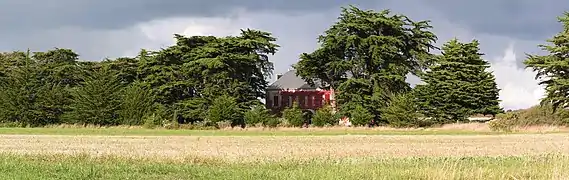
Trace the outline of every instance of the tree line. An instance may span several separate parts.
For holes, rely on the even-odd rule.
[[[74,124],[166,126],[176,127],[182,124],[201,124],[205,126],[218,127],[223,123],[232,126],[260,125],[274,127],[280,125],[301,126],[308,119],[296,105],[285,110],[279,118],[269,112],[260,100],[265,97],[265,92],[274,68],[269,57],[277,52],[280,47],[270,32],[245,28],[240,35],[223,37],[205,36],[186,37],[174,33],[175,44],[156,51],[141,50],[136,57],[123,57],[96,62],[79,60],[79,55],[72,50],[57,48],[43,52],[18,51],[0,53],[0,119],[4,125],[23,126],[40,126],[65,123]],[[504,111],[499,107],[498,90],[493,73],[486,71],[490,64],[482,58],[478,41],[462,42],[456,38],[447,42],[441,47],[436,47],[437,36],[431,30],[430,20],[416,21],[402,14],[394,14],[388,10],[379,11],[363,10],[352,5],[342,9],[337,21],[318,38],[319,48],[312,52],[302,53],[298,62],[293,67],[297,70],[297,74],[309,83],[322,82],[325,88],[332,88],[336,90],[338,112],[334,114],[329,106],[320,109],[310,118],[315,126],[334,125],[341,116],[350,117],[355,125],[364,125],[370,123],[397,126],[426,126],[462,121],[472,114],[496,115]],[[568,107],[567,93],[569,88],[565,60],[568,49],[565,42],[569,35],[569,13],[558,19],[564,24],[564,31],[549,41],[554,45],[540,46],[551,53],[543,56],[529,55],[525,64],[538,72],[538,77],[549,78],[541,83],[546,85],[547,97],[543,99],[543,103],[553,103],[554,107]],[[424,83],[412,87],[405,81],[408,74],[418,76]]]

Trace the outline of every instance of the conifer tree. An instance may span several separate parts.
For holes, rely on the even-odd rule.
[[[408,74],[420,72],[427,66],[432,58],[430,50],[435,49],[433,44],[437,39],[436,35],[430,31],[431,27],[429,20],[415,21],[402,14],[396,14],[387,9],[382,11],[364,10],[351,5],[342,9],[338,21],[331,25],[318,39],[320,46],[316,51],[300,54],[300,60],[295,66],[298,75],[311,84],[318,82],[325,88],[335,89],[338,93],[336,97],[340,115],[355,114],[356,108],[364,108],[367,113],[371,113],[374,117],[369,119],[379,120],[380,114],[379,109],[386,106],[390,95],[404,93],[411,89],[409,84],[405,81]]]
[[[19,63],[11,67],[10,66],[10,71],[2,84],[0,84],[2,88],[0,91],[0,120],[7,122],[12,122],[24,126],[35,126],[43,124],[39,109],[37,105],[38,98],[41,85],[37,77],[37,72],[35,68],[35,64],[30,55],[29,49],[22,58],[22,56],[17,56],[10,60]],[[22,54],[19,52],[14,52],[17,54]]]
[[[426,84],[417,86],[416,92],[424,114],[428,116],[436,118],[441,123],[446,123],[464,120],[469,116],[473,114],[485,114],[494,115],[502,111],[499,105],[498,94],[499,90],[492,73],[485,70],[490,67],[488,62],[481,58],[483,54],[479,52],[479,43],[476,39],[468,43],[461,43],[455,38],[444,44],[442,48],[443,52],[436,61],[422,77],[422,79]]]
[[[558,22],[562,23],[563,28],[562,31],[547,41],[551,45],[538,45],[541,49],[550,52],[546,55],[528,55],[526,60],[524,62],[527,68],[532,68],[537,74],[535,78],[540,80],[540,85],[545,85],[545,96],[542,100],[541,105],[551,103],[553,106],[553,111],[555,111],[559,108],[565,108],[569,107],[569,49],[569,24],[569,12],[565,12],[562,16],[558,17]]]
[[[99,125],[118,125],[118,114],[121,104],[121,93],[122,87],[115,73],[110,73],[109,69],[102,68],[90,73],[81,85],[72,90],[72,102],[70,106],[71,111],[63,116],[68,123],[90,124]]]

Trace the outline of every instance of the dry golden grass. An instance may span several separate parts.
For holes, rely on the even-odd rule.
[[[140,157],[156,159],[182,160],[195,157],[216,159],[234,162],[285,160],[289,159],[302,160],[317,158],[378,158],[413,157],[505,156],[552,154],[569,154],[569,134],[560,134],[526,134],[504,135],[486,135],[482,136],[472,135],[455,136],[449,135],[394,135],[372,136],[299,136],[295,137],[285,136],[264,137],[244,136],[204,136],[200,137],[192,136],[74,136],[52,135],[0,135],[0,152],[8,153],[41,154],[75,154],[106,155],[132,157]]]
[[[482,132],[492,132],[492,131],[487,123],[461,123],[459,124],[447,124],[440,127],[428,128],[397,128],[385,126],[381,126],[372,128],[366,127],[342,127],[338,126],[330,127],[321,127],[323,128],[313,127],[300,129],[295,127],[284,127],[272,128],[258,127],[236,128],[227,127],[219,130],[222,131],[282,131],[286,132],[309,131],[319,132],[326,131],[340,131],[345,130],[356,131],[360,130],[367,131],[420,131],[459,131]],[[569,132],[569,127],[548,125],[532,125],[534,126],[516,127],[513,128],[513,132],[543,133],[554,132]],[[75,129],[82,128],[97,129],[101,128],[108,129],[143,129],[142,126],[109,126],[84,125],[63,124],[58,125],[49,125],[44,128],[60,128],[68,129],[70,128]]]

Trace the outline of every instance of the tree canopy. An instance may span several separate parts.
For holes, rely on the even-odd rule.
[[[535,78],[540,80],[539,85],[545,85],[545,92],[546,90],[545,98],[542,99],[542,104],[552,103],[554,112],[558,107],[565,108],[569,107],[569,27],[569,12],[565,12],[562,16],[558,17],[558,21],[562,24],[563,30],[546,41],[552,44],[548,45],[537,45],[543,50],[549,53],[546,55],[540,55],[528,54],[527,58],[524,62],[526,68],[530,68],[537,73]]]
[[[379,118],[379,109],[386,104],[389,94],[396,94],[410,90],[409,84],[405,81],[408,74],[416,74],[424,69],[432,60],[430,51],[436,48],[433,44],[437,39],[436,35],[429,30],[431,27],[428,21],[414,21],[404,15],[398,14],[391,14],[390,10],[377,11],[367,10],[362,10],[354,6],[344,7],[337,21],[318,38],[318,42],[322,45],[314,52],[301,54],[299,62],[294,66],[298,75],[310,83],[319,82],[326,88],[335,88],[339,93],[337,97],[339,106],[346,113],[355,108],[357,104],[364,105],[366,109],[374,114],[375,118]]]
[[[417,93],[417,97],[422,105],[425,115],[437,118],[442,122],[465,120],[469,116],[475,114],[489,114],[494,115],[501,112],[498,99],[499,93],[494,75],[490,72],[486,71],[490,64],[480,56],[484,55],[479,52],[479,43],[476,39],[468,43],[463,43],[454,38],[442,46],[442,55],[437,56],[436,60],[426,73],[421,76],[425,85],[417,85],[416,89]]]
[[[235,101],[237,113],[233,118],[238,118],[255,105],[261,105],[259,98],[263,98],[268,84],[267,80],[274,68],[269,56],[277,52],[279,45],[275,44],[276,39],[268,32],[244,28],[239,36],[216,37],[212,36],[195,36],[187,37],[175,34],[176,44],[156,51],[149,51],[142,49],[136,57],[122,57],[100,61],[79,61],[79,55],[69,49],[55,49],[44,52],[16,52],[0,54],[0,81],[3,85],[0,96],[5,97],[0,100],[1,107],[0,118],[4,121],[27,125],[40,125],[52,123],[80,123],[106,125],[125,123],[132,125],[142,125],[145,116],[162,117],[166,119],[177,118],[182,122],[206,121],[212,115],[207,113],[209,107],[215,104],[215,100],[222,96]],[[144,111],[136,110],[136,106],[143,106]],[[179,112],[179,117],[171,117]]]
[[[135,125],[177,127],[181,124],[223,125],[230,121],[232,126],[244,127],[246,123],[261,124],[273,127],[287,122],[274,116],[262,103],[274,66],[269,57],[277,52],[280,47],[271,33],[253,29],[243,29],[239,35],[222,37],[210,36],[184,36],[174,33],[175,44],[153,51],[142,49],[135,57],[119,57],[97,61],[82,60],[73,50],[57,48],[42,52],[20,51],[0,53],[0,125],[9,124],[16,126],[38,126],[63,123],[106,125]],[[376,122],[399,126],[425,126],[432,123],[418,118],[422,116],[433,117],[443,123],[459,120],[473,114],[495,114],[501,112],[498,97],[499,90],[491,72],[487,72],[489,65],[481,56],[478,41],[463,43],[454,39],[443,45],[441,55],[432,54],[437,39],[428,20],[415,21],[409,17],[386,10],[377,11],[360,9],[354,6],[343,7],[337,20],[317,38],[319,46],[315,51],[300,54],[300,60],[293,66],[299,76],[310,84],[334,90],[337,109],[320,109],[314,118],[298,106],[286,109],[283,114],[289,125],[300,127],[312,122],[319,126],[335,123],[340,116],[349,116],[355,125],[365,125]],[[568,106],[569,77],[565,72],[569,67],[566,60],[569,49],[565,45],[569,35],[569,13],[559,20],[564,23],[564,31],[550,40],[555,45],[542,47],[552,53],[544,56],[529,55],[525,63],[538,72],[538,77],[549,77],[541,83],[547,85],[548,98],[543,101],[550,101],[561,106]],[[408,74],[419,76],[425,84],[413,88],[406,82]]]

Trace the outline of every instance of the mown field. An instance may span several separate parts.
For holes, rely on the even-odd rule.
[[[129,133],[116,133],[112,135],[104,135],[94,129],[66,128],[42,128],[36,129],[0,128],[0,179],[563,179],[569,176],[569,132],[545,133],[494,134],[473,131],[469,134],[458,134],[467,130],[442,131],[412,130],[389,131],[385,130],[355,129],[350,133],[334,130],[311,129],[305,130],[272,130],[273,134],[264,134],[272,131],[258,130],[217,130],[215,134],[185,130],[178,130],[171,134],[167,134],[168,130],[148,130],[156,133],[144,134],[142,128],[130,131],[119,128],[109,128],[104,131],[121,131]],[[439,132],[440,134],[423,134],[419,132]]]

